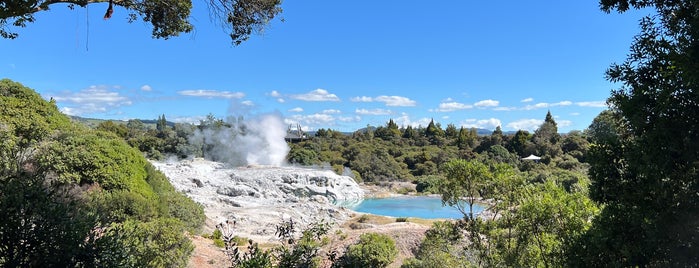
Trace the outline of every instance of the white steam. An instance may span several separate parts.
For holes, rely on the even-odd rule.
[[[197,130],[190,138],[190,144],[201,145],[205,159],[228,163],[235,166],[260,165],[283,166],[286,162],[286,157],[290,149],[285,141],[286,131],[281,115],[277,114],[269,114],[246,119],[230,117],[225,121]]]

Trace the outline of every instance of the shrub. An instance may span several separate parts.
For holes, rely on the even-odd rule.
[[[360,216],[358,220],[356,220],[360,223],[365,223],[369,221],[370,220],[370,216],[366,214],[362,214],[364,215]]]
[[[192,242],[186,237],[184,225],[178,219],[172,219],[160,218],[153,221],[147,222],[128,220],[123,223],[115,224],[107,231],[107,235],[113,236],[117,237],[119,242],[129,258],[127,262],[124,266],[135,267],[185,267],[194,248]]]
[[[408,218],[404,217],[398,217],[397,219],[396,217],[396,222],[408,222]]]
[[[394,240],[388,236],[383,234],[369,233],[361,234],[359,242],[349,246],[346,253],[340,261],[340,267],[386,267],[393,262],[398,252]]]

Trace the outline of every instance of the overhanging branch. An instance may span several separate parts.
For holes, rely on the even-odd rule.
[[[50,5],[61,3],[70,4],[74,4],[79,6],[84,7],[90,4],[101,3],[106,3],[110,0],[49,0],[43,2],[35,9],[31,12],[33,13],[45,10],[47,10]],[[131,6],[132,2],[127,0],[112,0],[113,4],[118,6],[127,7]]]

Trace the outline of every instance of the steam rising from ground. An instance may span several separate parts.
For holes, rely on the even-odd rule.
[[[207,127],[198,129],[190,138],[190,144],[202,145],[205,158],[220,162],[224,162],[235,166],[260,165],[283,166],[286,162],[286,157],[290,149],[285,141],[286,127],[280,114],[267,114],[247,119],[229,117],[224,121],[207,120]]]

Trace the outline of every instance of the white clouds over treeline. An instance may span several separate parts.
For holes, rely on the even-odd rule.
[[[500,126],[505,130],[516,130],[521,129],[533,131],[543,122],[544,114],[538,110],[557,110],[563,118],[556,118],[559,127],[563,128],[574,125],[573,118],[579,125],[583,121],[588,124],[591,109],[599,111],[607,106],[605,101],[580,101],[566,100],[546,102],[531,97],[511,99],[505,101],[494,98],[469,99],[468,94],[462,94],[460,99],[447,96],[435,102],[436,96],[426,96],[424,91],[416,100],[412,96],[351,94],[343,96],[326,89],[318,88],[300,93],[271,90],[261,92],[206,89],[186,89],[177,91],[171,90],[169,94],[146,83],[143,83],[130,89],[120,86],[92,86],[79,90],[55,92],[44,96],[54,98],[62,111],[67,114],[100,118],[100,115],[111,116],[120,114],[125,110],[150,109],[150,114],[145,116],[138,111],[122,115],[122,119],[136,118],[150,119],[160,114],[167,114],[169,119],[180,122],[192,122],[210,113],[216,113],[220,116],[248,114],[265,109],[269,111],[284,111],[285,123],[292,124],[300,124],[305,129],[331,128],[346,131],[351,131],[365,126],[369,124],[379,126],[392,119],[400,126],[425,127],[433,119],[444,127],[451,123],[458,127],[490,129]],[[168,105],[169,100],[177,101],[176,105]],[[209,103],[208,99],[221,100]],[[220,105],[228,104],[227,110]],[[228,113],[221,115],[221,110]]]

